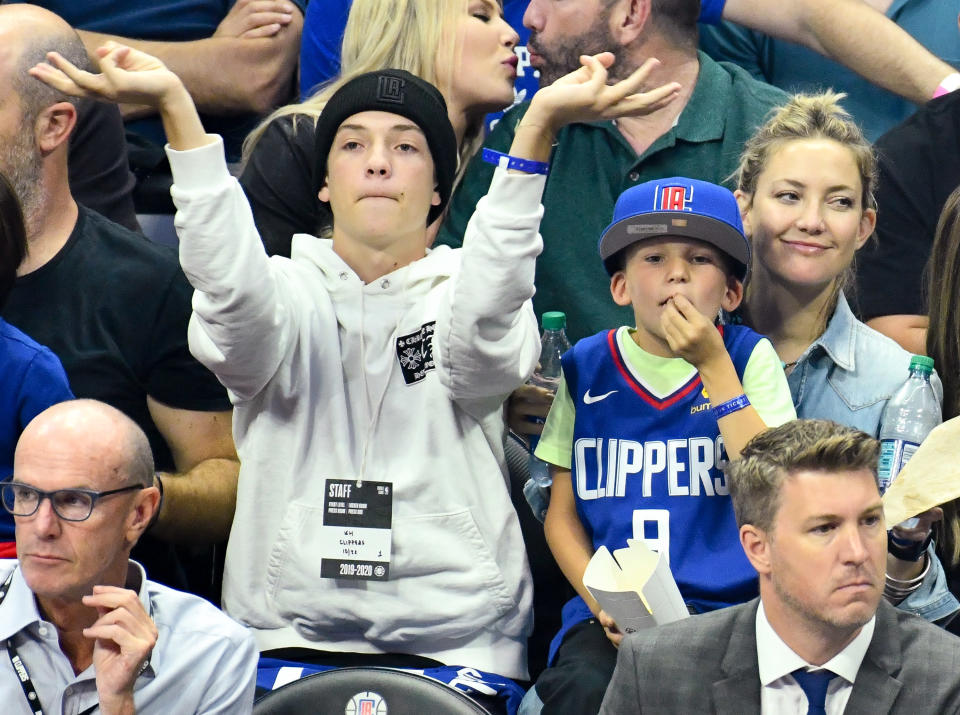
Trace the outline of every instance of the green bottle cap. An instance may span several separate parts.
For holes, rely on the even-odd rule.
[[[558,311],[551,311],[543,313],[541,324],[543,330],[561,330],[565,329],[566,321],[565,313]]]
[[[934,366],[934,359],[927,356],[917,355],[912,355],[910,363],[910,369],[912,370],[915,368],[927,373],[928,374],[932,373]]]

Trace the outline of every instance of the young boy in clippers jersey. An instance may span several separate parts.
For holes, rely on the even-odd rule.
[[[590,711],[593,699],[581,700],[586,689],[601,698],[614,666],[621,633],[582,584],[582,575],[595,550],[602,545],[613,551],[635,537],[666,556],[683,597],[692,611],[701,612],[748,600],[757,594],[756,574],[742,552],[721,461],[738,457],[741,448],[758,432],[796,417],[782,366],[769,341],[745,327],[716,325],[718,313],[735,309],[742,299],[751,255],[734,196],[727,189],[699,180],[673,178],[643,183],[624,192],[617,202],[613,221],[600,238],[599,251],[610,277],[614,302],[634,307],[635,328],[621,327],[582,340],[562,358],[563,380],[535,455],[554,466],[551,499],[545,522],[546,537],[556,560],[579,595],[564,607],[563,624],[550,653],[553,664],[537,682],[537,693],[546,705],[572,702],[566,693],[576,689],[578,706]]]

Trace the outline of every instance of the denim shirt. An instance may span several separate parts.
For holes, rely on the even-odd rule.
[[[945,572],[940,561],[935,552],[935,545],[932,541],[927,550],[927,557],[930,562],[930,567],[919,588],[898,604],[895,608],[911,613],[931,622],[937,622],[942,627],[946,627],[960,608],[960,603],[949,589]]]
[[[799,418],[822,418],[855,427],[873,436],[878,436],[882,412],[888,400],[908,376],[911,355],[891,339],[866,326],[854,316],[842,293],[826,330],[803,354],[787,380]],[[921,587],[898,605],[899,609],[916,614],[929,621],[939,620],[960,609],[960,604],[948,589],[943,567],[930,548],[931,567]],[[942,401],[942,386],[935,371],[930,379],[938,399]]]
[[[882,413],[887,401],[908,377],[911,355],[891,339],[866,326],[854,316],[844,296],[840,294],[836,307],[824,333],[806,349],[787,380],[799,418],[813,418],[828,419],[857,428],[877,438]],[[935,371],[930,379],[938,399],[942,401],[942,385]]]

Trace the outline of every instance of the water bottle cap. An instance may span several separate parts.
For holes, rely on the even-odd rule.
[[[917,368],[927,373],[931,373],[934,367],[934,359],[928,356],[916,355],[912,355],[910,363],[910,370]]]
[[[565,313],[558,311],[550,311],[543,314],[541,324],[543,330],[561,330],[565,329],[566,323],[566,318]]]

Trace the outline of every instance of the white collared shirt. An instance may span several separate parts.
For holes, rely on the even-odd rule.
[[[808,708],[807,699],[802,689],[790,673],[802,667],[811,670],[828,670],[839,676],[830,683],[827,693],[825,707],[827,715],[842,715],[850,696],[855,678],[872,638],[875,626],[875,616],[862,627],[858,635],[841,651],[826,663],[818,667],[808,663],[791,649],[774,630],[767,619],[762,602],[757,609],[756,624],[756,638],[761,691],[761,714],[766,715],[806,715]]]

